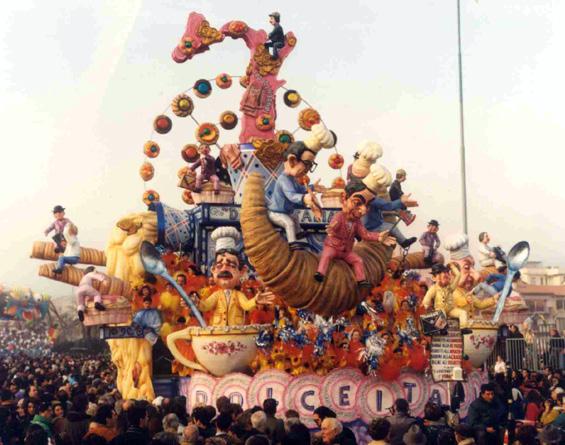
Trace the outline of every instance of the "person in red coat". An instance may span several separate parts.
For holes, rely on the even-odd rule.
[[[319,283],[323,281],[331,260],[335,258],[343,259],[353,268],[356,280],[360,288],[371,288],[371,284],[366,280],[362,258],[352,251],[356,238],[366,241],[378,241],[390,246],[395,244],[395,239],[388,236],[388,232],[369,232],[364,226],[361,219],[367,212],[367,199],[359,192],[365,189],[365,186],[355,183],[350,183],[346,188],[342,206],[342,211],[335,214],[326,229],[327,234],[317,271],[314,277]]]

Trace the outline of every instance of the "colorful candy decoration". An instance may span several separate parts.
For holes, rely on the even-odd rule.
[[[236,114],[234,112],[230,111],[224,111],[220,116],[220,123],[221,127],[227,130],[230,130],[236,127],[238,122],[238,118]]]
[[[178,49],[184,54],[190,58],[195,52],[199,46],[200,46],[198,42],[190,37],[186,36],[182,38],[182,39],[178,45]]]
[[[295,139],[292,133],[288,131],[284,130],[280,130],[276,132],[275,137],[275,141],[276,141],[284,145],[289,145],[294,142]]]
[[[193,88],[193,91],[198,97],[203,98],[210,96],[212,89],[211,83],[207,80],[205,79],[201,79],[197,81],[196,81]]]
[[[338,177],[332,181],[331,189],[344,189],[346,185],[344,178]]]
[[[154,129],[154,130],[158,132],[160,134],[165,134],[169,132],[172,128],[172,122],[170,118],[168,116],[164,115],[160,115],[155,118],[153,125]]]
[[[248,26],[245,22],[236,20],[238,21],[233,21],[229,23],[228,27],[228,31],[229,35],[235,38],[236,37],[240,37],[244,35],[248,30]]]
[[[148,181],[152,179],[154,175],[154,169],[153,165],[149,162],[145,161],[141,166],[139,171],[140,175],[144,181]]]
[[[172,109],[175,115],[181,117],[187,117],[193,112],[194,108],[194,104],[191,98],[187,95],[183,93],[178,95],[173,99],[172,104]]]
[[[143,195],[143,202],[148,206],[152,203],[159,202],[160,198],[160,197],[159,193],[154,190],[150,189],[150,190],[145,191]]]
[[[160,151],[160,147],[159,146],[156,142],[149,140],[144,145],[144,153],[147,157],[151,158],[155,158],[159,155]]]
[[[343,156],[337,153],[335,153],[329,156],[328,162],[329,166],[333,169],[338,169],[342,168],[344,164],[344,160]]]
[[[190,190],[185,190],[182,195],[182,198],[185,203],[189,205],[193,205],[195,203]]]
[[[229,74],[225,73],[222,73],[217,76],[216,75],[215,81],[217,86],[222,89],[226,89],[230,87],[232,84],[232,78]]]
[[[219,129],[214,124],[210,123],[203,123],[197,128],[195,134],[198,141],[203,144],[207,145],[211,145],[216,143],[219,137]]]
[[[188,172],[189,170],[189,166],[185,166],[181,168],[180,168],[177,173],[177,177],[180,179],[184,178]]]
[[[315,110],[311,108],[306,108],[299,113],[298,122],[300,127],[306,131],[310,131],[313,125],[320,123],[321,119],[320,114]]]
[[[297,107],[301,103],[302,99],[299,93],[295,90],[289,90],[287,91],[286,91],[283,97],[284,102],[288,107],[293,108]]]
[[[273,117],[269,114],[263,113],[258,116],[256,120],[256,128],[262,131],[267,131],[272,129],[274,125],[274,121]]]
[[[197,161],[199,157],[198,148],[199,147],[195,144],[188,144],[183,147],[181,151],[181,155],[184,161],[189,163],[193,163]]]

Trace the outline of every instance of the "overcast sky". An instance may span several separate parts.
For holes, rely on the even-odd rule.
[[[20,0],[0,5],[0,102],[3,168],[0,177],[0,284],[31,286],[34,290],[55,294],[70,293],[70,287],[37,277],[38,260],[28,259],[33,241],[43,239],[42,231],[52,220],[51,210],[56,203],[66,206],[68,216],[78,225],[82,246],[104,248],[111,227],[121,215],[145,209],[141,199],[144,187],[137,170],[143,161],[141,147],[151,134],[152,120],[168,106],[172,98],[201,78],[211,78],[223,71],[236,75],[244,73],[249,54],[242,42],[229,39],[186,64],[175,64],[169,55],[182,36],[189,11],[200,11],[216,28],[233,19],[242,19],[252,27],[270,29],[267,15],[274,10],[280,11],[284,29],[295,33],[299,42],[279,75],[319,110],[326,123],[339,135],[339,150],[349,163],[359,141],[372,138],[384,146],[383,164],[393,171],[402,166],[409,173],[404,188],[420,201],[416,222],[405,232],[417,236],[431,217],[439,220],[441,238],[461,230],[456,0],[287,1],[195,1],[151,0],[105,1],[77,0],[44,2]],[[552,265],[563,264],[565,128],[564,113],[565,2],[537,0],[462,0],[463,51],[469,212],[471,247],[476,252],[478,232],[489,231],[494,242],[508,249],[520,239],[530,240],[533,258]],[[182,166],[179,147],[193,140],[194,124],[176,119],[172,134],[158,138],[163,152],[155,161],[156,176],[149,186],[159,191],[163,202],[183,208],[175,172]],[[215,91],[210,99],[196,101],[196,118],[215,122],[222,110],[237,110],[242,89],[237,84],[228,91]],[[279,102],[279,128],[294,129],[297,112]],[[327,184],[337,175],[327,167],[327,153],[321,154],[319,174]],[[237,131],[225,132],[220,142],[237,141]]]

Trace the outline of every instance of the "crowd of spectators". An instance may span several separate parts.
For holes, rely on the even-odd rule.
[[[0,360],[0,440],[2,445],[96,445],[100,444],[203,445],[284,445],[301,444],[328,445],[332,444],[353,445],[358,443],[351,429],[339,421],[339,414],[322,405],[314,411],[314,420],[319,429],[312,431],[307,428],[296,411],[290,410],[277,417],[277,400],[267,398],[262,405],[245,410],[225,397],[220,397],[213,406],[197,406],[187,413],[185,397],[179,396],[170,398],[158,397],[152,401],[139,401],[123,399],[114,384],[116,370],[107,356],[75,356],[51,353],[38,357],[30,357],[21,352]],[[502,445],[506,434],[508,444],[527,445],[556,445],[563,443],[565,382],[562,373],[546,369],[543,373],[507,371],[492,375],[492,382],[482,386],[479,397],[471,403],[466,418],[460,420],[449,408],[428,402],[421,418],[411,416],[408,401],[398,398],[391,408],[390,416],[374,419],[367,428],[372,440],[369,445],[473,445]]]
[[[15,354],[20,354],[23,350],[29,356],[39,356],[47,354],[51,351],[52,344],[47,335],[45,326],[41,325],[34,328],[31,327],[24,329],[6,326],[0,327],[0,358]]]

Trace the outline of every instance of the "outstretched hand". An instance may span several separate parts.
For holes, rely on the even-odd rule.
[[[418,207],[419,205],[417,201],[413,199],[410,199],[411,195],[412,194],[403,194],[400,199],[402,203],[406,207]]]
[[[318,179],[313,185],[313,187],[314,191],[318,193],[322,193],[327,191],[327,187],[324,186],[320,184],[321,179]]]
[[[275,296],[273,292],[269,291],[262,291],[257,294],[256,298],[256,302],[257,304],[266,305],[273,305],[275,300]]]

